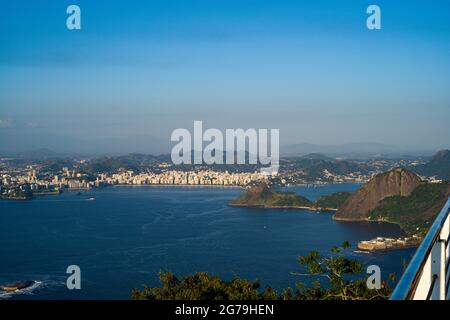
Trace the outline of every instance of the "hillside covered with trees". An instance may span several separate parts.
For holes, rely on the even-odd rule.
[[[284,192],[278,191],[264,184],[261,184],[248,189],[243,195],[231,201],[230,205],[235,206],[249,206],[269,208],[297,208],[310,207],[312,206],[312,202],[306,198],[293,192]]]
[[[261,207],[264,208],[305,208],[313,210],[337,210],[346,200],[351,194],[347,192],[339,192],[328,195],[324,195],[314,202],[294,192],[279,191],[265,184],[261,184],[250,188],[242,195],[230,202],[230,205],[235,206]]]
[[[450,195],[450,182],[444,182],[442,183],[424,183],[420,185],[408,196],[394,196],[383,199],[377,207],[369,213],[369,218],[375,220],[384,220],[398,224],[407,232],[411,234],[418,233],[424,235],[446,202]]]

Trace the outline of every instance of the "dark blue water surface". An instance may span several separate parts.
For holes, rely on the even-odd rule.
[[[403,233],[396,225],[372,223],[338,222],[331,219],[332,213],[315,213],[305,210],[265,209],[228,207],[229,201],[244,191],[238,188],[200,187],[169,187],[112,187],[83,192],[79,195],[75,192],[67,192],[57,196],[44,196],[28,201],[16,201],[0,200],[0,283],[30,279],[39,281],[34,287],[20,294],[0,295],[4,298],[29,299],[129,299],[132,288],[141,288],[144,283],[153,286],[158,285],[157,271],[168,270],[178,274],[206,271],[230,279],[235,275],[250,279],[259,278],[262,285],[271,285],[278,289],[295,284],[300,279],[290,273],[298,270],[297,257],[314,249],[328,255],[330,247],[349,240],[354,247],[359,240],[369,239],[378,236],[398,236]],[[383,278],[394,272],[401,274],[405,261],[409,261],[415,249],[407,249],[385,253],[367,254],[352,249],[349,254],[368,264],[380,265]],[[314,200],[321,195],[338,191],[352,191],[360,186],[353,184],[318,186],[289,188]],[[66,268],[70,265],[78,265],[81,269],[81,290],[68,290],[65,285],[67,277]]]

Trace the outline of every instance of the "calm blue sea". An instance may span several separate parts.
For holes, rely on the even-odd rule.
[[[238,188],[200,187],[162,187],[147,186],[143,187],[113,187],[83,192],[67,192],[57,196],[44,196],[28,201],[17,201],[0,200],[0,283],[31,279],[39,282],[34,287],[19,294],[1,294],[1,298],[24,299],[129,299],[132,288],[141,288],[143,284],[158,285],[157,271],[166,270],[181,274],[205,271],[230,279],[234,276],[260,280],[263,286],[269,284],[278,289],[294,285],[301,278],[290,273],[300,270],[296,260],[298,256],[315,250],[327,255],[331,247],[348,239],[354,247],[358,241],[378,236],[398,236],[403,234],[396,225],[372,223],[337,222],[332,220],[330,213],[313,213],[306,210],[261,209],[228,207],[227,203],[244,191]],[[368,264],[380,265],[383,278],[394,272],[401,274],[404,265],[412,256],[414,249],[372,254],[361,253],[354,249],[348,253]],[[295,187],[289,188],[313,200],[321,195],[339,191],[355,190],[360,186],[352,183],[317,187]],[[67,277],[66,268],[70,265],[78,265],[81,269],[81,290],[68,290],[65,285]]]

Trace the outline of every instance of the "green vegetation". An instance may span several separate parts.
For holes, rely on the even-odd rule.
[[[331,250],[332,256],[321,256],[317,251],[312,251],[307,255],[299,257],[299,263],[306,269],[306,273],[297,275],[308,277],[322,277],[327,282],[323,283],[317,278],[309,286],[303,283],[297,283],[298,290],[295,296],[296,299],[317,300],[380,300],[389,298],[392,290],[388,283],[395,280],[395,275],[391,274],[388,280],[381,283],[380,289],[369,289],[367,285],[367,276],[363,275],[363,265],[357,260],[349,259],[345,256],[345,252],[351,247],[347,240],[339,247],[333,247]]]
[[[231,202],[231,205],[242,206],[251,206],[269,208],[310,208],[315,210],[324,209],[337,209],[345,202],[350,195],[348,192],[339,192],[320,197],[315,203],[302,196],[294,192],[284,192],[278,191],[266,185],[257,185],[247,190],[247,192]]]
[[[145,286],[143,290],[133,289],[131,298],[141,300],[266,300],[376,300],[387,299],[392,291],[387,281],[383,282],[380,289],[367,289],[367,277],[362,275],[363,266],[358,260],[351,260],[345,257],[345,251],[350,247],[347,241],[342,246],[332,248],[330,257],[324,257],[313,251],[306,255],[299,257],[299,263],[306,273],[294,273],[302,277],[317,277],[311,284],[298,283],[296,289],[286,288],[280,294],[270,287],[266,287],[262,290],[258,280],[250,281],[236,277],[229,281],[225,281],[216,276],[211,276],[206,273],[202,272],[186,276],[180,280],[170,272],[160,272],[159,276],[162,286],[153,288]],[[391,275],[389,280],[394,280]],[[359,275],[359,279],[353,279]]]
[[[102,157],[94,159],[88,162],[80,168],[81,171],[95,175],[99,173],[115,173],[121,169],[126,170],[131,170],[135,172],[145,172],[149,168],[153,168],[162,162],[160,161],[170,160],[170,158],[167,159],[156,156],[140,154],[135,153],[117,157]]]
[[[328,195],[322,196],[314,203],[315,207],[322,208],[333,208],[337,209],[338,208],[350,197],[351,193],[347,192],[338,192]]]
[[[407,233],[418,233],[424,235],[445,203],[450,193],[450,182],[444,182],[442,183],[425,183],[417,187],[410,196],[406,197],[398,196],[389,197],[382,200],[378,206],[370,213],[369,218],[376,220],[385,220],[391,222],[398,223]]]
[[[0,195],[0,197],[8,199],[19,200],[24,200],[31,199],[33,195],[32,194],[31,189],[30,191],[29,186],[18,186],[16,187],[10,188],[2,190],[2,192]]]
[[[241,196],[231,202],[231,205],[254,206],[270,208],[279,208],[283,207],[290,208],[304,207],[308,207],[312,206],[312,202],[306,198],[299,195],[293,192],[283,192],[277,191],[270,187],[266,185],[259,185],[249,189]]]
[[[96,159],[82,167],[82,171],[92,174],[105,173],[103,172],[109,173],[113,173],[119,171],[120,169],[138,171],[139,167],[136,163],[119,158],[109,158],[106,157],[102,158]]]
[[[53,173],[55,172],[62,171],[64,167],[71,168],[75,165],[75,161],[70,159],[52,159],[50,160],[46,160],[42,165],[41,172],[49,172]]]
[[[169,272],[160,272],[159,276],[161,283],[161,287],[150,288],[146,287],[141,291],[134,289],[132,293],[132,298],[139,300],[255,300],[266,299],[271,300],[277,298],[277,294],[270,288],[266,288],[264,292],[259,291],[260,285],[257,280],[252,282],[242,279],[236,277],[230,281],[224,281],[217,276],[211,276],[204,272],[200,272],[193,275],[184,276],[180,281],[176,276]]]

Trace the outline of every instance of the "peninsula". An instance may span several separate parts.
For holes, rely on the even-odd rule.
[[[344,192],[340,192],[325,196],[320,197],[315,203],[306,198],[294,192],[285,192],[279,191],[265,184],[261,184],[250,188],[242,195],[230,202],[231,206],[257,207],[264,208],[277,208],[300,209],[306,209],[314,211],[337,211],[339,206],[350,196],[350,193]]]

